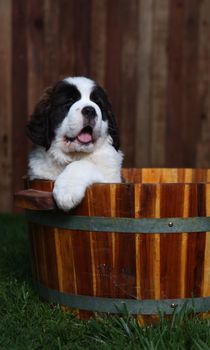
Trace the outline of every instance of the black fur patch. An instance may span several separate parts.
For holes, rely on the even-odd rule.
[[[113,145],[116,150],[119,150],[120,146],[119,133],[114,115],[113,114],[111,105],[105,92],[100,86],[96,85],[92,92],[91,91],[90,99],[98,105],[101,110],[102,114],[102,118],[104,121],[108,120],[108,129],[109,133],[113,140]]]
[[[63,121],[72,105],[81,98],[81,94],[75,86],[64,81],[60,81],[52,88],[47,89],[38,104],[37,104],[29,122],[26,127],[28,136],[34,144],[39,145],[44,147],[48,150],[55,135],[54,131],[57,127]]]

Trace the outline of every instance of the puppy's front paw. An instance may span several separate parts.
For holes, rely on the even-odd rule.
[[[57,206],[61,209],[65,211],[67,211],[73,208],[79,204],[82,200],[85,194],[85,190],[86,189],[81,186],[73,186],[75,187],[69,186],[63,186],[55,183],[53,191],[53,196],[56,202]]]

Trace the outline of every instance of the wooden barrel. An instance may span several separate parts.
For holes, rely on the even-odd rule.
[[[142,320],[146,320],[148,315],[155,315],[160,311],[169,314],[186,304],[197,312],[208,312],[210,308],[210,169],[122,169],[123,184],[96,184],[87,189],[83,202],[75,209],[66,214],[56,208],[52,196],[53,181],[26,181],[27,190],[16,194],[16,204],[26,209],[26,215],[29,225],[34,284],[40,297],[49,301],[78,311],[81,318],[94,313],[120,313],[125,307],[130,314],[139,315]]]

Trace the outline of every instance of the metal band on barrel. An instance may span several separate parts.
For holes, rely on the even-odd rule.
[[[26,216],[29,222],[51,227],[74,230],[97,232],[108,232],[131,233],[161,233],[204,232],[210,232],[210,217],[165,218],[134,218],[112,217],[84,216],[80,216],[62,213],[63,212],[47,211],[26,210]]]
[[[131,314],[134,315],[140,314],[145,315],[153,315],[157,314],[161,311],[168,315],[173,314],[175,307],[177,311],[184,307],[191,309],[195,312],[208,312],[210,309],[210,297],[204,297],[176,299],[163,299],[159,300],[147,299],[143,300],[131,299],[109,298],[91,296],[79,295],[74,295],[65,293],[52,289],[46,287],[39,283],[35,283],[35,288],[39,295],[41,297],[48,301],[53,303],[62,305],[71,308],[95,312],[108,313],[113,313],[113,314],[122,312],[125,310]]]

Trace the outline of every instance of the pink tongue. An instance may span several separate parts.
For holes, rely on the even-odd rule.
[[[88,143],[92,141],[92,135],[89,133],[83,132],[81,133],[77,136],[77,138],[81,143]]]

